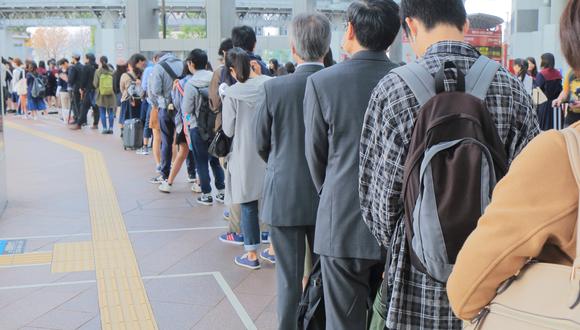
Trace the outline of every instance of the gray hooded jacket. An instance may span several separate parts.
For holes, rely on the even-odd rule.
[[[181,108],[185,114],[192,114],[188,122],[190,130],[197,127],[197,118],[199,115],[200,108],[202,104],[202,97],[198,90],[200,89],[209,87],[213,74],[212,72],[205,70],[199,70],[186,82],[184,89],[184,96],[182,101]]]
[[[171,94],[174,79],[166,71],[160,63],[167,62],[177,77],[181,76],[183,73],[184,66],[182,61],[177,58],[172,54],[168,53],[161,57],[158,64],[154,66],[150,79],[148,82],[149,86],[150,98],[151,103],[161,109],[165,109],[171,100]]]

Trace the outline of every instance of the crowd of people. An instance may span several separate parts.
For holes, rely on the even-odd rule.
[[[218,240],[243,247],[244,251],[233,260],[236,265],[257,271],[263,262],[276,264],[278,328],[297,329],[305,320],[298,316],[304,291],[322,285],[323,307],[306,298],[309,320],[329,329],[462,329],[462,320],[474,320],[493,298],[499,286],[548,248],[562,252],[556,262],[568,264],[576,257],[574,250],[578,195],[562,137],[554,130],[535,138],[543,130],[557,128],[553,113],[566,104],[565,124],[572,127],[580,118],[580,70],[578,51],[578,0],[570,1],[561,20],[563,51],[572,68],[563,79],[550,52],[542,55],[539,68],[534,58],[514,59],[513,73],[484,57],[463,39],[469,25],[463,0],[402,0],[399,5],[391,0],[355,0],[348,6],[342,48],[350,58],[336,65],[330,50],[331,22],[321,13],[296,14],[291,23],[290,47],[293,61],[282,65],[274,58],[267,64],[255,53],[257,39],[253,28],[239,25],[221,45],[218,54],[221,64],[213,71],[205,50],[193,49],[183,61],[170,52],[158,52],[150,60],[138,53],[112,67],[106,56],[79,55],[38,64],[14,58],[4,64],[9,90],[8,109],[28,119],[51,108],[60,109],[60,118],[75,131],[86,125],[88,112],[93,110],[92,128],[111,135],[118,111],[119,135],[135,133],[127,121],[137,119],[142,129],[139,155],[153,154],[155,176],[150,180],[163,193],[169,193],[184,162],[199,204],[225,203],[229,229]],[[386,54],[402,27],[419,59],[406,65],[394,64]]]

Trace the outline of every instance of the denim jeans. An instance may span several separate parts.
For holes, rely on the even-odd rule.
[[[258,212],[258,201],[254,201],[250,202],[241,204],[241,224],[242,232],[244,236],[244,247],[245,251],[255,251],[259,248],[261,240],[261,236],[259,223]]]
[[[115,112],[113,108],[111,108],[99,107],[100,116],[100,120],[103,128],[105,130],[113,130],[115,116]],[[107,124],[107,116],[108,118],[108,127]]]
[[[175,128],[175,123],[173,118],[171,118],[166,109],[159,109],[159,121],[161,133],[162,142],[161,143],[161,170],[163,178],[167,179],[169,176],[171,168],[172,154],[172,148],[174,140]]]
[[[143,99],[141,103],[140,112],[140,119],[143,124],[144,122],[144,126],[143,134],[144,138],[151,138],[152,134],[152,130],[149,128],[150,108],[151,108],[149,103],[148,103],[146,99]]]
[[[190,134],[193,152],[194,153],[197,166],[197,172],[200,180],[202,192],[208,195],[211,191],[211,177],[210,179],[208,164],[211,166],[215,180],[216,189],[221,190],[225,189],[224,179],[224,172],[217,158],[209,155],[208,150],[209,144],[201,138],[198,128],[194,128],[190,130]]]

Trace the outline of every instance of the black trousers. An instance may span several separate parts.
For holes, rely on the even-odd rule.
[[[88,111],[92,108],[93,121],[93,125],[98,125],[99,121],[99,112],[94,101],[95,97],[96,90],[88,90],[84,92],[81,104],[81,109],[79,119],[76,124],[82,125],[87,124],[87,119]]]
[[[82,103],[81,101],[81,97],[80,90],[75,88],[72,92],[71,106],[71,110],[75,123],[78,123],[79,121]]]

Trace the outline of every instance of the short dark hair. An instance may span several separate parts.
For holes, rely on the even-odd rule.
[[[233,48],[233,43],[231,38],[227,38],[221,42],[218,52],[218,55],[223,55],[223,53],[228,51]]]
[[[464,5],[463,0],[402,0],[400,9],[401,19],[406,33],[409,34],[409,28],[405,22],[405,18],[412,18],[420,20],[429,31],[440,24],[446,24],[456,27],[459,31],[463,31],[463,28],[467,20],[467,13]]]
[[[231,40],[232,38],[233,47],[238,47],[243,49],[248,52],[253,52],[256,44],[257,40],[255,32],[251,27],[247,26],[239,26],[233,28],[232,33]]]
[[[284,67],[285,67],[286,70],[288,74],[292,74],[294,73],[296,69],[294,63],[290,62],[287,62]]]
[[[135,53],[129,58],[128,63],[132,68],[136,68],[135,67],[138,62],[144,61],[147,61],[146,57],[143,55],[139,53]]]
[[[196,70],[202,70],[206,69],[208,61],[208,57],[206,52],[200,49],[195,49],[191,51],[186,59],[186,62],[192,62]]]
[[[580,16],[579,18],[578,13],[580,2],[577,0],[569,1],[561,17],[560,24],[560,35],[562,52],[568,63],[575,72],[580,72],[580,50],[577,45],[580,41]]]
[[[541,65],[540,63],[541,68],[545,68],[554,69],[555,67],[555,58],[553,54],[551,53],[545,53],[541,55]]]
[[[68,64],[69,63],[68,59],[64,58],[60,59],[57,63],[58,66],[60,66],[66,63]]]
[[[91,64],[95,64],[96,62],[96,58],[94,54],[92,53],[88,53],[84,55],[86,56],[85,57],[89,62]]]
[[[227,52],[226,60],[225,63],[228,70],[232,68],[236,71],[236,80],[243,83],[248,80],[251,72],[250,58],[246,50],[238,47],[234,47],[234,48]]]
[[[38,67],[46,69],[44,68],[46,68],[46,64],[44,60],[40,60],[38,64]]]
[[[386,50],[392,44],[398,33],[401,26],[399,16],[399,6],[392,0],[357,0],[349,5],[346,13],[347,21],[353,26],[356,37],[361,46],[373,51]]]

